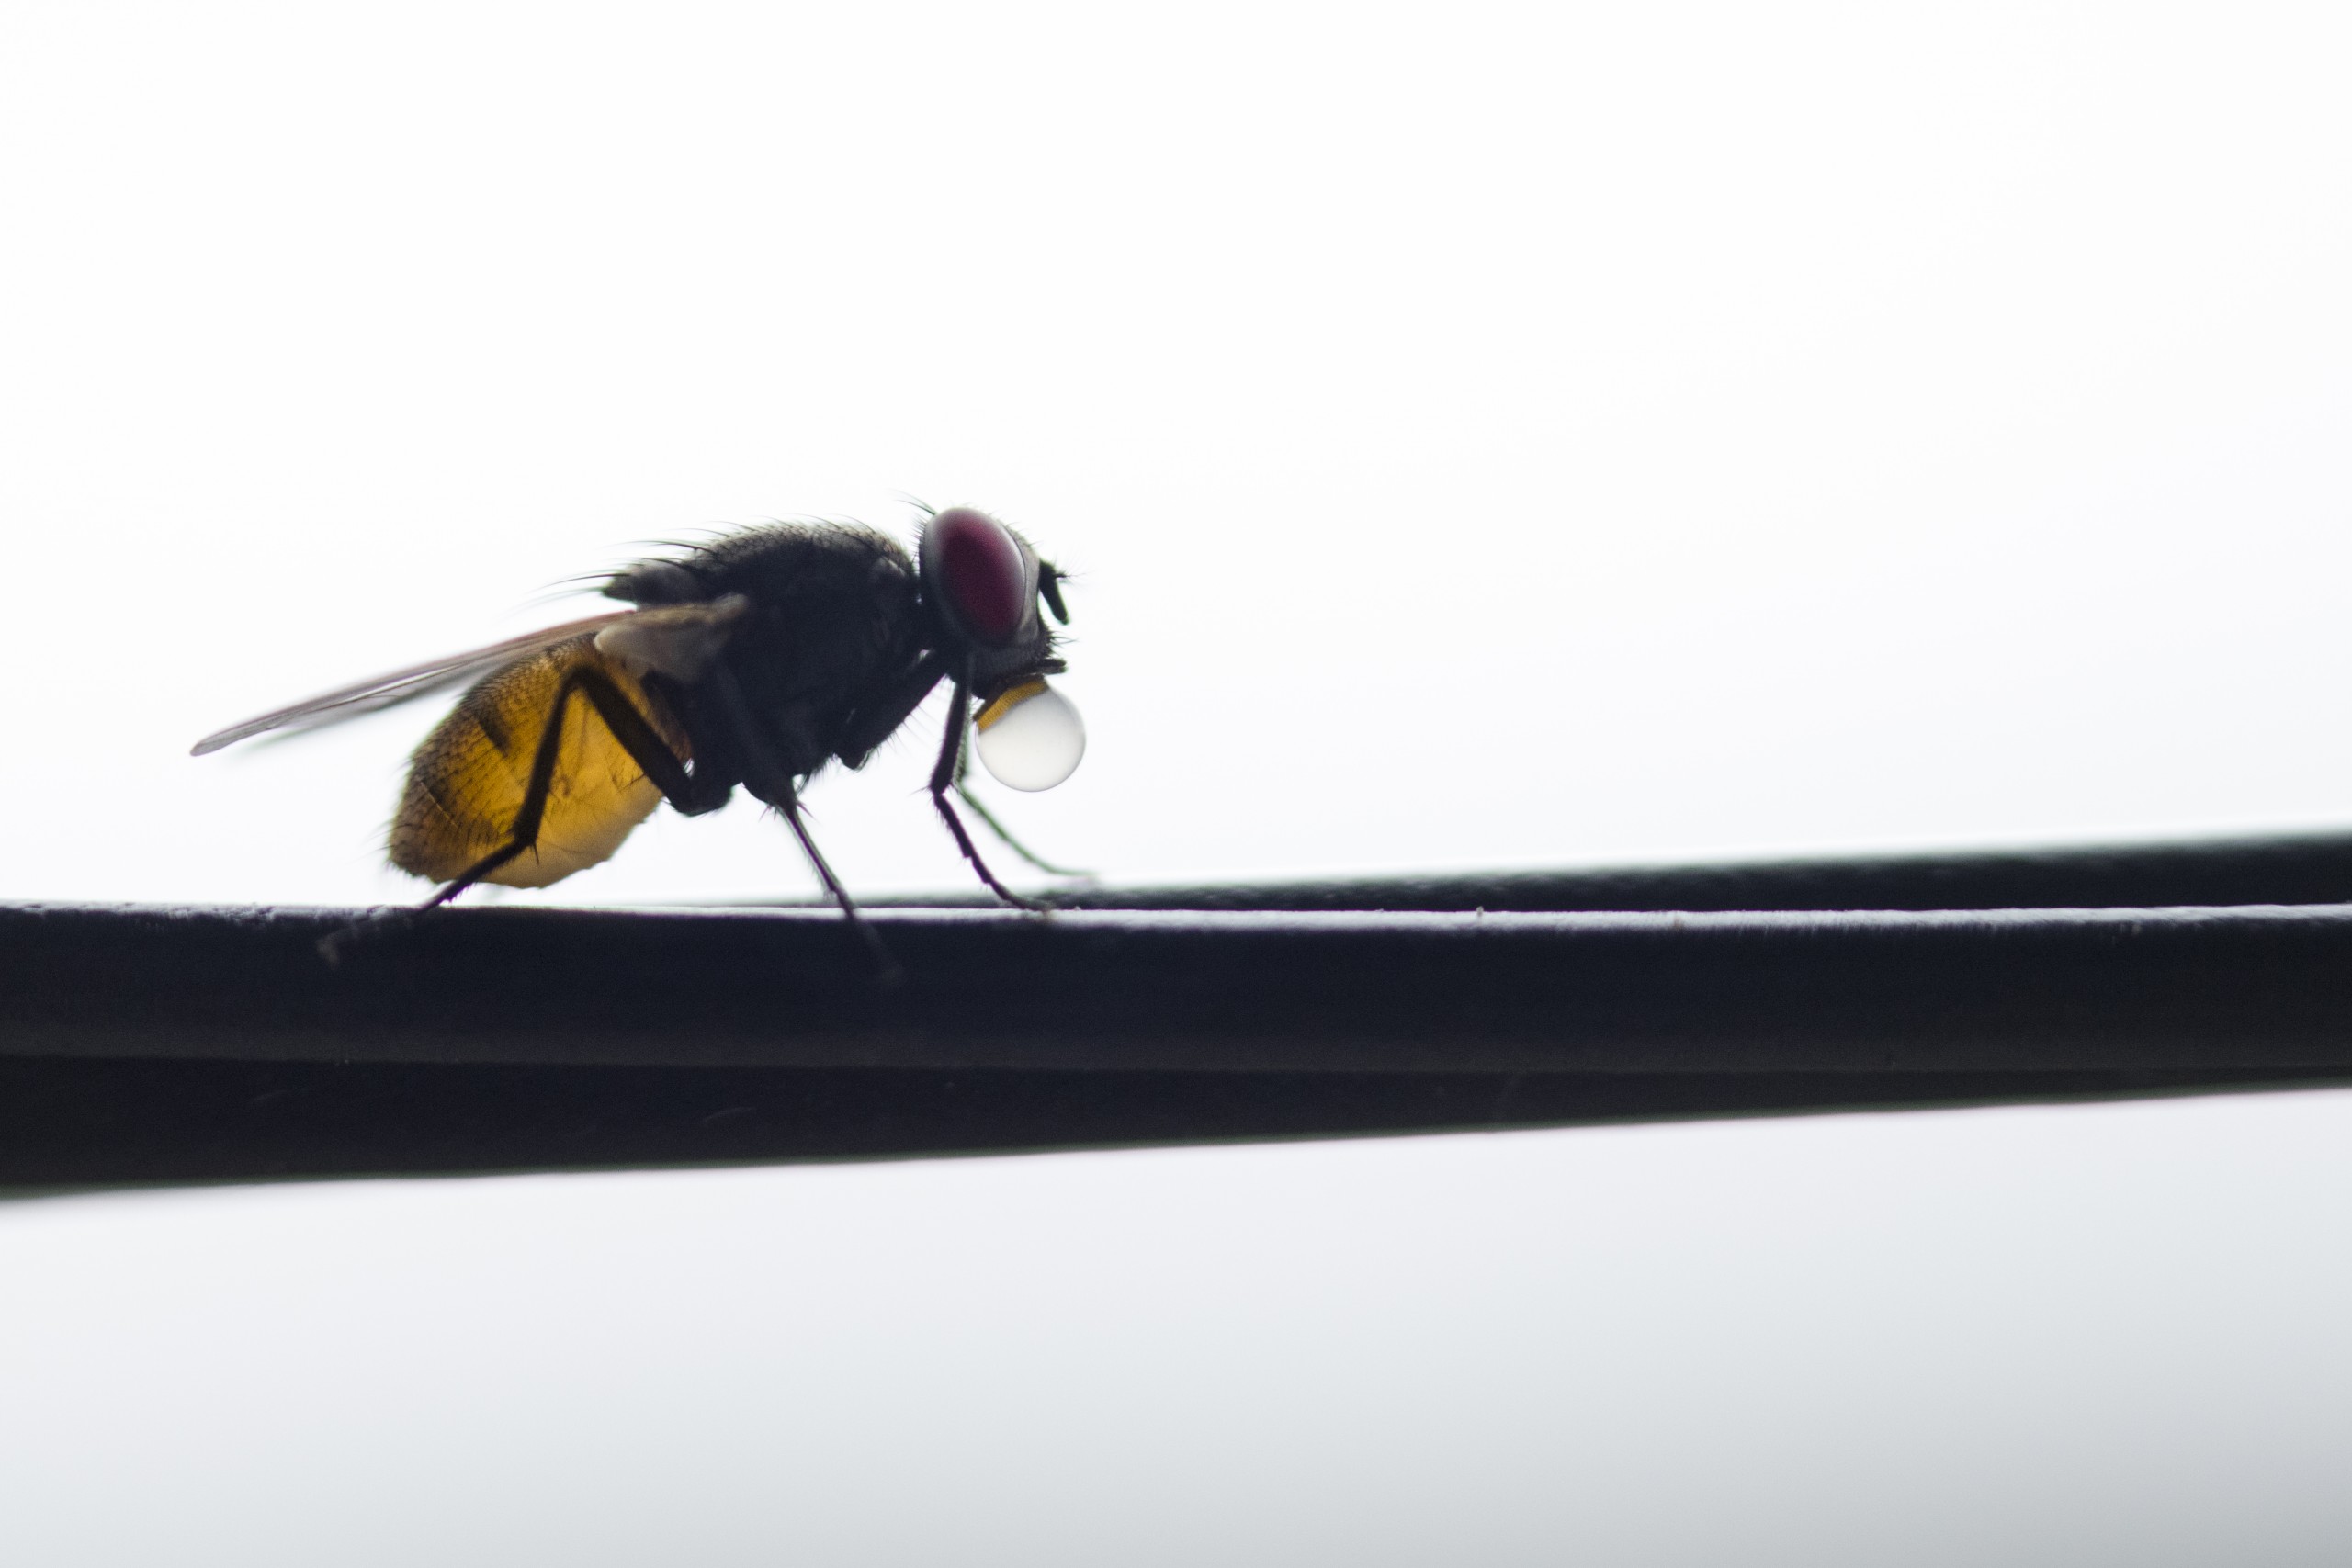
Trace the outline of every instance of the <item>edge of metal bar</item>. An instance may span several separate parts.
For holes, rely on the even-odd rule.
[[[2218,907],[2256,904],[2323,904],[2352,901],[2352,832],[2316,830],[2165,841],[1780,858],[1700,863],[1638,864],[1560,870],[1345,877],[1263,883],[1127,887],[1079,886],[1046,894],[1051,902],[1071,908],[1190,910],[1714,911]],[[922,907],[985,907],[985,896],[960,893],[901,901]]]

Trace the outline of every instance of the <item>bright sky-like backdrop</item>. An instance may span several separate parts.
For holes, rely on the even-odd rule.
[[[543,592],[666,539],[777,515],[851,516],[907,531],[914,498],[997,510],[1073,571],[1069,691],[1091,732],[1077,777],[1002,810],[1042,850],[1132,881],[2161,836],[2352,820],[2352,728],[2339,721],[2352,596],[2352,31],[2319,5],[1060,6],[16,5],[0,18],[0,493],[15,648],[0,897],[353,903],[421,895],[381,865],[380,830],[425,709],[196,761],[198,735],[296,695],[578,613]],[[66,1201],[0,1211],[0,1555],[27,1562],[1806,1562],[2341,1561],[2352,1527],[2324,1497],[2352,1451],[2339,1239],[2352,1191],[2352,1104],[2321,1098],[934,1166]],[[663,814],[558,897],[605,903],[801,896],[812,889],[781,827],[743,805],[694,822]],[[874,894],[963,885],[919,790],[928,737],[811,791],[818,833],[852,886]]]

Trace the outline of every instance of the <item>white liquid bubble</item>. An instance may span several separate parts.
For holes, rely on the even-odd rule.
[[[1084,726],[1073,703],[1040,682],[1035,691],[1001,710],[977,733],[977,750],[985,767],[997,781],[1012,789],[1032,793],[1053,788],[1072,774],[1082,757],[1085,746]]]

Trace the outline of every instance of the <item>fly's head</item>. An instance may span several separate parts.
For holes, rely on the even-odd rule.
[[[1022,791],[1051,788],[1073,772],[1084,750],[1083,728],[1073,704],[1047,685],[1046,677],[1064,670],[1044,614],[1065,625],[1069,615],[1060,592],[1061,574],[1013,530],[977,509],[955,506],[928,517],[917,547],[922,597],[931,642],[967,681],[979,707],[976,726],[981,761],[1001,782]]]

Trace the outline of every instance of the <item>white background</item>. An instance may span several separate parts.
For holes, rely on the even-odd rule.
[[[775,515],[850,515],[904,529],[907,494],[996,509],[1076,572],[1071,676],[1092,750],[1062,790],[1005,806],[1040,847],[1125,880],[1482,866],[2340,824],[2352,805],[2352,733],[2338,721],[2352,518],[2352,39],[2324,6],[828,7],[72,6],[17,0],[0,14],[0,511],[15,647],[0,897],[352,902],[420,894],[380,866],[379,833],[421,708],[289,746],[187,760],[197,735],[306,691],[575,613],[540,591],[658,539]],[[2314,1099],[983,1164],[68,1201],[0,1213],[6,1532],[70,1562],[184,1561],[1326,1561],[2116,1560],[2341,1559],[2349,1525],[2320,1495],[2352,1456],[2339,1338],[2352,1104]],[[603,902],[802,894],[808,882],[779,828],[743,805],[697,822],[664,816],[557,896]],[[856,888],[959,886],[918,790],[928,735],[812,792],[823,842]]]

